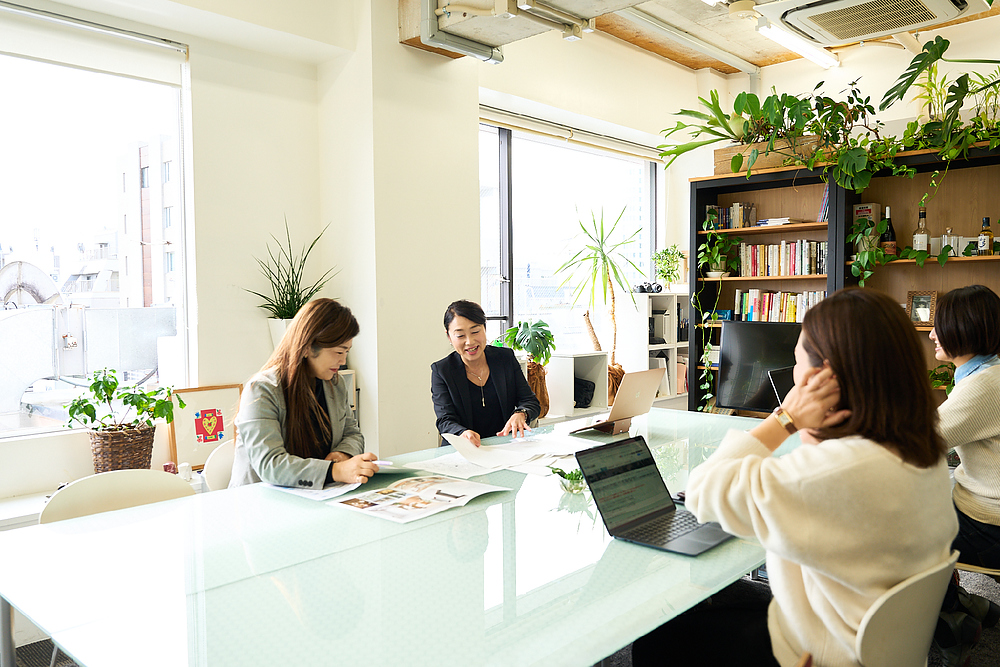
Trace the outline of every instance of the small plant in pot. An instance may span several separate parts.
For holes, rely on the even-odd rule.
[[[95,473],[122,469],[150,467],[156,419],[162,418],[168,423],[173,422],[174,396],[172,389],[167,387],[145,390],[137,386],[120,386],[115,369],[104,369],[94,373],[87,393],[77,397],[67,406],[69,417],[66,427],[76,424],[89,428]],[[177,395],[178,406],[183,409],[186,403]]]
[[[271,295],[247,289],[246,291],[265,300],[259,307],[267,311],[270,317],[269,324],[274,348],[278,345],[289,321],[294,318],[299,309],[315,296],[337,272],[332,267],[312,283],[306,283],[304,279],[305,265],[313,249],[329,226],[325,227],[315,239],[298,254],[293,250],[286,218],[285,223],[286,239],[284,244],[272,235],[272,239],[278,244],[277,253],[268,246],[268,261],[254,258],[270,285]]]
[[[556,348],[553,335],[544,321],[539,320],[532,322],[518,322],[517,326],[512,327],[506,330],[502,339],[495,341],[495,345],[504,345],[514,350],[521,350],[527,353],[529,358],[527,378],[529,385],[540,403],[541,407],[539,418],[543,417],[547,414],[549,407],[549,401],[545,378],[546,371],[544,367],[549,361],[552,353]]]
[[[742,239],[725,233],[720,233],[715,230],[714,218],[711,214],[704,224],[704,228],[707,232],[705,239],[699,246],[697,257],[698,266],[705,269],[706,276],[718,278],[723,276],[725,272],[738,270],[739,266],[739,257],[729,255],[739,246]]]
[[[663,282],[669,291],[670,284],[681,281],[680,268],[684,255],[680,250],[676,243],[666,248],[660,250],[653,254],[652,260],[656,267],[656,275],[657,279]]]

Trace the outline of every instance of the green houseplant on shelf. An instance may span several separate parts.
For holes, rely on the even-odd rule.
[[[77,397],[67,406],[69,417],[66,426],[80,425],[89,428],[95,473],[121,469],[150,467],[155,431],[155,420],[161,418],[171,424],[174,415],[173,392],[168,386],[145,390],[137,386],[121,386],[116,371],[111,368],[94,372],[87,392]],[[176,396],[179,408],[187,407],[180,396]]]
[[[529,385],[541,404],[540,418],[547,414],[549,407],[549,401],[545,378],[546,371],[544,367],[549,361],[552,353],[556,348],[553,335],[544,321],[538,320],[533,322],[519,322],[516,326],[508,328],[502,337],[493,342],[496,346],[504,345],[514,350],[527,352],[528,358],[528,369],[527,378]]]
[[[622,253],[621,248],[634,242],[642,229],[637,230],[621,240],[614,243],[612,237],[625,212],[624,207],[615,222],[606,230],[602,209],[600,221],[592,214],[592,228],[588,228],[583,222],[579,222],[583,235],[583,247],[557,269],[556,273],[568,272],[567,276],[558,287],[561,288],[580,275],[574,290],[574,305],[589,288],[589,308],[594,309],[599,286],[603,302],[607,305],[610,296],[610,317],[612,325],[612,342],[609,361],[608,404],[612,404],[625,370],[614,360],[617,338],[617,324],[615,316],[615,283],[634,301],[634,297],[625,279],[625,264],[629,265],[641,276],[641,271],[631,260]],[[584,315],[585,326],[596,351],[601,351],[601,346],[589,316],[589,309]]]
[[[653,254],[652,260],[656,268],[656,278],[665,283],[668,291],[672,283],[681,281],[680,268],[684,255],[680,250],[677,244],[672,245],[662,249]]]
[[[299,253],[293,249],[286,217],[285,222],[286,238],[284,244],[275,236],[270,237],[278,244],[276,251],[267,245],[268,257],[267,261],[254,257],[261,271],[269,283],[270,295],[247,289],[246,291],[259,297],[265,301],[258,306],[269,313],[269,325],[274,347],[278,345],[290,320],[294,318],[299,309],[319,292],[337,272],[331,267],[314,282],[308,283],[304,277],[306,263],[315,246],[330,225],[327,225],[314,240]]]

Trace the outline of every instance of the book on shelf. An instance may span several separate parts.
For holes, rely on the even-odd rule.
[[[756,204],[752,202],[736,202],[729,206],[706,205],[706,221],[711,211],[716,213],[716,229],[735,229],[758,226]]]
[[[794,241],[784,240],[777,244],[753,244],[741,243],[739,247],[740,277],[819,275],[825,275],[825,259],[828,242],[799,239]]]
[[[763,219],[757,222],[757,226],[776,226],[789,224],[801,223],[805,221],[797,218],[785,217],[777,217],[773,218]]]
[[[829,198],[830,186],[828,181],[825,185],[819,209],[816,218],[817,222],[828,222],[829,216]]]
[[[825,291],[810,291],[801,293],[787,292],[774,292],[752,288],[747,290],[736,289],[734,299],[734,319],[741,321],[776,322],[801,322],[807,310],[827,296]]]

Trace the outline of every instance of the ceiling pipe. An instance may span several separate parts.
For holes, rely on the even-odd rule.
[[[675,41],[746,73],[751,75],[751,82],[756,77],[759,82],[760,68],[749,62],[700,39],[688,33],[673,27],[646,13],[630,7],[615,12],[615,14],[634,22],[640,22]]]
[[[919,54],[922,50],[922,46],[916,38],[911,34],[907,32],[900,33],[892,34],[892,38],[907,50],[914,54]]]

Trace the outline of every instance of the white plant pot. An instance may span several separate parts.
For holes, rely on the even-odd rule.
[[[281,319],[269,318],[268,322],[273,348],[277,348],[289,324],[293,320],[287,319]]]

